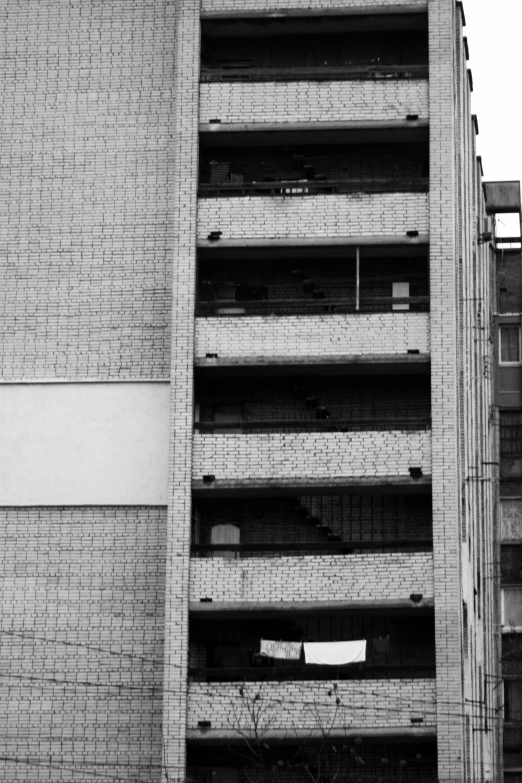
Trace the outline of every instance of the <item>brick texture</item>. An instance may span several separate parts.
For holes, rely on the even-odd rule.
[[[216,479],[239,480],[250,478],[264,479],[299,478],[388,477],[409,476],[409,466],[421,466],[425,475],[431,474],[431,434],[427,432],[393,432],[336,433],[309,433],[239,435],[194,435],[193,478],[199,479],[206,474],[214,474]]]
[[[412,715],[424,717],[423,726],[435,726],[435,683],[430,679],[356,681],[345,681],[337,683],[336,695],[342,702],[336,716],[335,703],[328,693],[332,683],[318,681],[271,683],[244,686],[245,697],[241,697],[238,684],[192,682],[189,686],[188,719],[188,730],[196,729],[198,720],[211,720],[213,730],[220,730],[233,738],[238,730],[245,732],[252,729],[252,722],[247,710],[247,704],[261,688],[260,699],[263,711],[259,718],[259,733],[283,729],[295,737],[295,730],[319,730],[321,725],[331,727],[332,732],[352,728],[405,727],[410,728]]]
[[[207,122],[211,119],[220,119],[222,123],[255,123],[328,122],[340,122],[404,120],[408,114],[417,114],[422,120],[428,117],[427,80],[401,80],[383,81],[373,80],[369,81],[335,82],[296,82],[276,83],[272,82],[243,84],[231,83],[202,84],[200,88],[200,122]]]
[[[209,14],[223,12],[266,12],[290,9],[308,10],[319,12],[323,10],[328,11],[337,10],[341,13],[349,9],[355,10],[366,7],[381,8],[385,11],[394,8],[400,9],[401,6],[417,6],[424,9],[427,4],[427,0],[382,0],[347,0],[343,3],[339,0],[265,0],[261,2],[257,0],[202,0],[202,13]]]
[[[163,655],[166,509],[139,507],[55,508],[0,508],[1,568],[3,583],[0,646],[3,677],[1,684],[0,720],[4,728],[1,776],[3,781],[70,781],[74,783],[92,781],[94,772],[105,780],[138,778],[142,781],[159,781],[161,757],[161,692]],[[15,763],[7,759],[33,759],[34,763]]]
[[[172,302],[171,389],[169,431],[169,460],[167,561],[169,565],[165,594],[165,654],[163,716],[164,782],[185,778],[186,754],[185,730],[186,720],[186,669],[188,657],[188,600],[191,522],[191,482],[192,436],[194,416],[193,403],[194,313],[196,274],[196,237],[200,36],[200,0],[177,0],[174,69],[174,86],[176,98],[172,120],[172,130],[175,153],[173,161],[173,227],[174,237]]]
[[[397,355],[406,354],[408,349],[417,350],[422,354],[429,354],[429,315],[417,313],[385,313],[381,314],[296,316],[275,316],[240,318],[226,317],[198,318],[196,324],[196,358],[205,358],[206,353],[217,353],[220,359],[233,359],[261,357],[285,358],[314,356],[331,357],[346,356]]]
[[[168,378],[170,301],[170,266],[173,225],[169,191],[171,180],[169,161],[171,115],[173,96],[173,3],[124,0],[105,3],[94,0],[26,0],[6,0],[5,8],[5,64],[1,126],[5,207],[0,218],[3,230],[0,276],[1,373],[4,379],[37,378]]]
[[[222,558],[193,559],[191,563],[190,586],[190,599],[198,602],[203,597],[211,597],[213,601],[276,602],[306,601],[351,600],[405,600],[412,593],[421,593],[425,600],[433,596],[432,559],[430,553],[391,553],[383,554],[332,556],[297,556],[277,558],[254,558],[243,560],[230,560]]]
[[[358,237],[403,236],[406,240],[406,232],[413,229],[425,234],[428,229],[428,199],[425,194],[409,193],[371,194],[355,193],[347,195],[339,195],[215,198],[200,199],[198,207],[198,240],[206,240],[210,231],[222,231],[222,240],[233,239],[284,239]]]

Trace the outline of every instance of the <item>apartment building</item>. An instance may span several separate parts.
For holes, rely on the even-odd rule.
[[[499,576],[502,596],[501,635],[502,686],[504,697],[504,721],[503,740],[505,781],[516,782],[522,780],[522,709],[521,700],[522,686],[520,620],[522,574],[520,517],[522,468],[520,460],[521,448],[520,420],[522,398],[520,339],[521,299],[522,295],[520,237],[519,231],[517,236],[497,239],[496,272],[497,291],[495,310],[498,332],[495,337],[497,356],[497,401],[499,412],[499,512],[497,520]],[[486,194],[491,210],[500,215],[507,213],[521,214],[520,187],[518,182],[503,183],[486,183]]]
[[[361,783],[478,783],[503,780],[498,546],[495,542],[498,460],[493,313],[495,306],[494,203],[487,202],[474,140],[479,127],[470,110],[471,77],[462,2],[441,0],[7,0],[7,74],[3,118],[9,199],[2,279],[2,445],[0,499],[2,516],[2,774],[5,781],[187,781],[209,783],[357,781]],[[359,643],[357,657],[347,662],[348,643]]]

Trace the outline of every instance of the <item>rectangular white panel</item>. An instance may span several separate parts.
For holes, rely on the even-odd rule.
[[[0,385],[0,504],[17,506],[32,505],[161,505],[167,503],[167,472],[169,385],[165,383],[99,383],[77,384],[58,384]]]

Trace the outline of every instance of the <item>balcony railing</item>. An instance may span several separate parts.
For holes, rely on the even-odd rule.
[[[189,668],[189,675],[193,680],[211,682],[244,682],[277,681],[283,682],[316,680],[334,680],[411,679],[423,679],[435,677],[435,663],[424,664],[420,664],[356,666],[291,666],[224,668]]]
[[[191,555],[195,557],[211,557],[226,553],[228,557],[238,559],[249,557],[300,555],[325,554],[345,555],[368,552],[423,552],[430,551],[434,545],[431,538],[383,540],[356,540],[350,541],[340,540],[340,536],[332,532],[328,534],[329,540],[324,542],[314,542],[284,543],[286,542],[239,544],[193,544],[191,548]]]
[[[355,298],[341,297],[328,297],[324,296],[311,299],[298,298],[247,300],[229,300],[199,301],[196,312],[197,316],[235,316],[275,314],[279,315],[333,313],[364,313],[397,311],[402,313],[407,312],[428,312],[430,308],[430,296],[392,297],[372,297],[364,298],[358,303]]]
[[[342,178],[332,179],[281,179],[274,177],[270,181],[227,181],[219,183],[205,182],[199,184],[198,194],[200,198],[223,197],[270,196],[299,196],[331,194],[349,194],[360,193],[373,194],[405,192],[422,193],[429,193],[429,180],[424,177],[415,178],[359,179]],[[241,175],[236,175],[239,180]]]
[[[204,433],[224,433],[231,431],[244,433],[253,432],[319,432],[323,431],[332,432],[387,431],[427,431],[431,429],[431,419],[422,417],[387,418],[366,417],[349,419],[319,418],[315,419],[309,418],[253,421],[241,420],[230,422],[201,421],[194,424],[195,430]]]
[[[303,67],[295,66],[270,67],[255,65],[247,61],[223,63],[201,67],[201,82],[256,82],[279,81],[334,81],[396,79],[428,79],[428,64],[410,65],[379,65]]]

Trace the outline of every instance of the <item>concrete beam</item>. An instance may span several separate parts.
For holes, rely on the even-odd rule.
[[[409,237],[405,234],[398,235],[355,237],[350,236],[330,238],[326,237],[260,238],[251,239],[247,238],[231,239],[222,238],[217,241],[199,238],[197,242],[197,248],[203,248],[220,249],[224,248],[285,247],[311,247],[336,246],[354,247],[400,245],[429,245],[429,233],[420,233],[415,237]],[[415,231],[415,225],[410,228]]]
[[[428,10],[428,0],[421,4],[401,4],[393,5],[387,4],[371,6],[366,5],[358,7],[347,7],[340,4],[338,7],[330,8],[323,7],[303,10],[302,8],[279,10],[247,10],[243,9],[235,11],[229,10],[202,10],[201,19],[239,19],[243,20],[254,19],[286,18],[299,17],[297,18],[316,16],[373,16],[403,14],[425,14]]]
[[[189,613],[211,615],[225,613],[245,612],[250,616],[254,613],[305,613],[316,612],[329,613],[339,611],[363,611],[370,612],[379,611],[408,610],[412,611],[430,609],[434,606],[433,597],[423,598],[419,602],[412,601],[409,596],[401,600],[352,600],[273,602],[234,601],[219,602],[193,601],[189,602]]]
[[[333,740],[348,739],[358,737],[365,740],[408,741],[419,741],[431,739],[436,737],[436,727],[432,726],[362,729],[342,727],[332,727],[328,734],[328,738]],[[221,744],[236,744],[244,741],[244,735],[232,729],[187,729],[187,741],[210,745]],[[263,735],[264,739],[271,744],[294,742],[301,739],[313,741],[322,739],[324,735],[320,730],[278,729],[268,729]]]
[[[224,132],[238,132],[309,131],[324,131],[343,130],[347,131],[364,130],[409,130],[429,127],[429,118],[423,118],[415,121],[401,120],[366,121],[304,122],[230,123],[200,123],[199,128],[200,133],[209,133],[218,134]]]
[[[236,497],[247,496],[302,494],[308,491],[334,494],[350,492],[360,494],[384,494],[400,492],[404,494],[425,494],[431,490],[431,476],[427,475],[419,479],[413,479],[409,476],[385,477],[359,477],[320,479],[309,477],[298,479],[250,479],[229,481],[216,479],[211,483],[205,483],[201,480],[193,480],[192,485],[194,497],[207,497],[232,496]]]

